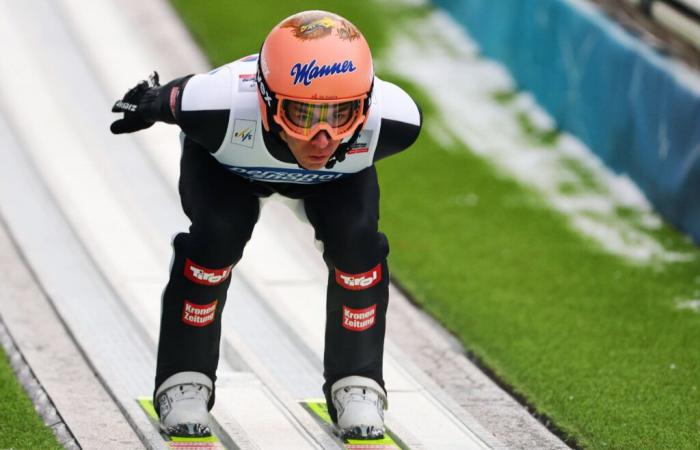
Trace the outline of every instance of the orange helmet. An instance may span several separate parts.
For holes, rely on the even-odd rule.
[[[299,139],[309,140],[320,131],[325,129],[334,140],[352,136],[352,142],[356,139],[367,117],[374,78],[373,64],[369,47],[363,36],[354,25],[347,20],[333,13],[315,10],[301,12],[287,18],[273,28],[263,43],[258,62],[257,85],[263,125],[267,131],[283,130],[286,134]]]

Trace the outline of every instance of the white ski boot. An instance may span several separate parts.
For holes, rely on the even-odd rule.
[[[167,435],[181,437],[205,437],[211,435],[207,405],[212,389],[212,382],[206,375],[196,372],[180,372],[166,379],[157,390],[155,397],[159,405],[160,419],[160,427]]]
[[[331,386],[331,398],[337,412],[337,431],[341,437],[348,439],[381,439],[384,435],[384,411],[387,407],[387,398],[385,392],[379,384],[373,380],[365,377],[355,376],[351,376],[340,379]]]

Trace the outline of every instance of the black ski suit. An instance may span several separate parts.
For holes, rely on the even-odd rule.
[[[300,167],[284,142],[274,133],[265,131],[261,123],[254,78],[257,56],[252,55],[205,74],[183,77],[157,89],[150,105],[150,118],[178,124],[182,130],[182,152],[179,188],[183,209],[191,221],[189,231],[178,234],[173,241],[174,255],[169,281],[164,291],[155,388],[170,376],[183,371],[201,372],[215,382],[221,332],[221,315],[225,305],[230,278],[258,219],[261,198],[276,193],[303,201],[305,211],[318,239],[323,243],[323,257],[328,268],[324,365],[324,389],[331,414],[335,418],[329,391],[335,381],[350,375],[366,376],[384,386],[382,367],[389,275],[386,259],[389,249],[385,235],[378,230],[379,190],[374,162],[409,147],[418,136],[421,125],[420,110],[412,99],[396,85],[375,79],[368,119],[355,142],[344,148],[346,155],[329,169],[307,170]]]

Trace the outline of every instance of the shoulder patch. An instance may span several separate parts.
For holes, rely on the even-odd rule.
[[[238,92],[247,92],[256,91],[257,87],[256,80],[256,73],[249,73],[247,74],[239,74],[238,79]]]
[[[234,144],[251,148],[254,146],[257,121],[242,119],[234,119],[233,131],[231,141]]]

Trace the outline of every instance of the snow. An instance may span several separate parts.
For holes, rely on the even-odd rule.
[[[691,299],[689,300],[678,300],[676,303],[676,309],[681,310],[689,310],[695,313],[700,313],[700,299]]]
[[[638,187],[626,175],[613,173],[596,155],[574,136],[562,133],[554,142],[543,142],[538,136],[554,129],[555,121],[540,107],[530,93],[515,93],[512,99],[498,102],[494,94],[514,92],[514,82],[503,66],[478,55],[478,47],[457,23],[442,11],[435,11],[424,17],[408,22],[394,32],[394,39],[377,64],[380,69],[402,76],[429,93],[440,117],[439,121],[426,121],[426,131],[447,151],[455,151],[454,140],[491,162],[497,170],[538,191],[548,204],[568,218],[571,227],[598,244],[601,249],[637,264],[662,264],[694,260],[695,254],[675,252],[666,248],[651,232],[660,228],[662,222]],[[474,204],[472,193],[455,200],[466,207]],[[524,115],[537,134],[525,132],[521,123]],[[415,30],[421,30],[420,40],[415,35]]]

